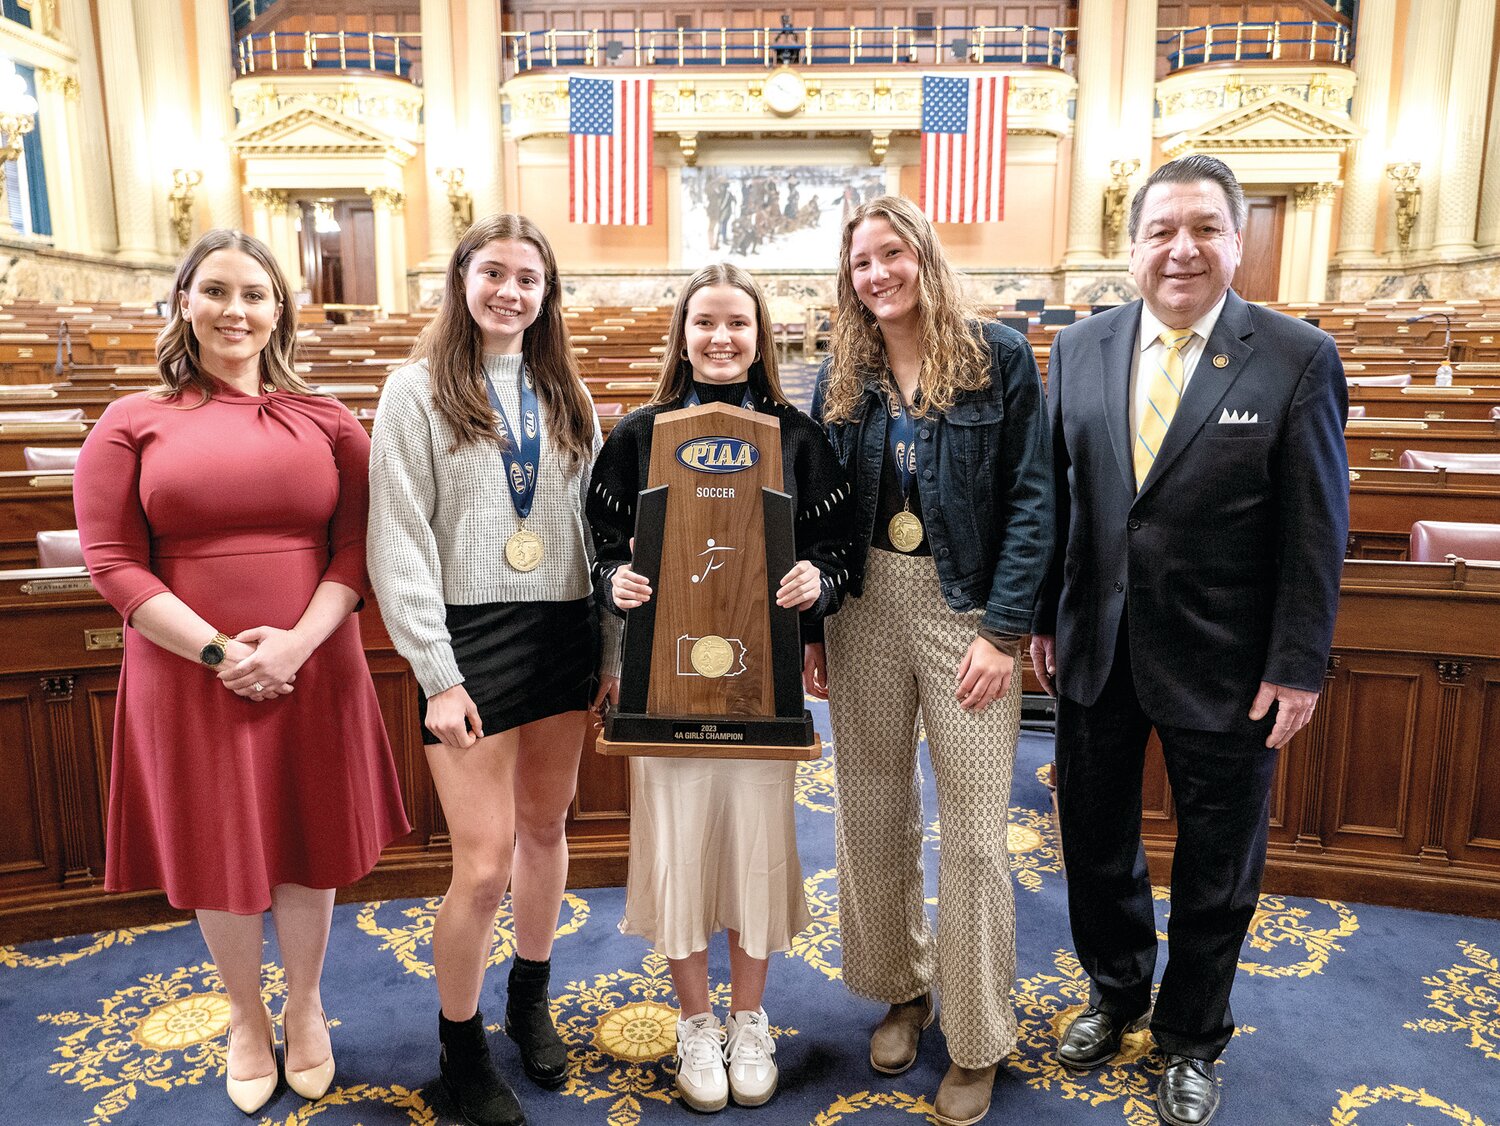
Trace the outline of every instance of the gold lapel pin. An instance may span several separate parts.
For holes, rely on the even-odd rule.
[[[1228,355],[1220,353],[1213,357],[1212,362],[1215,367],[1221,369],[1225,367],[1229,364],[1230,360]]]

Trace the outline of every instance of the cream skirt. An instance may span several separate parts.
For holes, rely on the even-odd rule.
[[[625,914],[619,930],[647,938],[658,951],[674,961],[706,948],[712,934],[728,928],[739,932],[741,949],[757,959],[789,948],[794,935],[810,922],[797,849],[794,810],[795,762],[680,758],[635,758],[631,760],[631,833]]]

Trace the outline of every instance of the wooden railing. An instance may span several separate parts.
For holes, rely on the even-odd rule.
[[[1245,22],[1159,28],[1158,54],[1166,59],[1169,72],[1209,62],[1274,61],[1321,61],[1347,65],[1351,59],[1349,27],[1336,22],[1298,21],[1273,21],[1269,22]]]
[[[240,76],[269,72],[333,70],[365,70],[411,79],[413,66],[421,61],[420,34],[365,31],[270,31],[243,36],[235,44],[236,66]]]

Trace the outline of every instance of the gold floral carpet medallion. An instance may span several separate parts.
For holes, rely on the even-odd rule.
[[[811,918],[811,923],[793,938],[787,957],[800,959],[832,981],[840,981],[842,977],[841,965],[834,960],[841,948],[840,926],[836,872],[835,868],[825,868],[804,879],[804,887]]]
[[[132,945],[141,936],[171,931],[189,924],[185,921],[100,932],[81,937],[87,939],[81,946],[48,954],[26,953],[13,946],[0,946],[0,967],[10,968],[49,969],[65,965],[111,950]],[[54,948],[70,946],[80,941],[80,936],[53,940],[50,945]]]
[[[1125,1035],[1120,1055],[1110,1064],[1087,1073],[1073,1072],[1058,1061],[1055,1049],[1067,1024],[1088,1005],[1089,981],[1072,952],[1060,949],[1053,953],[1053,970],[1018,979],[1013,996],[1019,1019],[1017,1049],[1002,1065],[1021,1077],[1033,1089],[1054,1093],[1065,1100],[1077,1100],[1092,1106],[1117,1105],[1122,1119],[1130,1126],[1158,1126],[1153,1097],[1163,1064],[1148,1030]],[[1236,1029],[1235,1037],[1253,1034],[1257,1029],[1243,1024]]]
[[[639,971],[627,969],[596,975],[588,980],[567,982],[555,998],[553,1008],[560,1035],[568,1047],[568,1077],[560,1093],[590,1104],[609,1101],[599,1120],[611,1126],[639,1126],[650,1103],[669,1105],[676,1101],[673,1070],[678,1010],[671,1005],[672,989],[666,959],[654,951],[642,958]],[[723,1013],[731,999],[727,985],[712,987],[709,998],[715,1010]],[[771,1026],[773,1039],[797,1035],[794,1029]]]
[[[1457,1123],[1463,1126],[1494,1126],[1494,1121],[1488,1122],[1476,1114],[1447,1102],[1423,1088],[1415,1089],[1396,1085],[1372,1087],[1361,1085],[1350,1091],[1339,1091],[1340,1099],[1333,1109],[1329,1126],[1354,1126],[1368,1121],[1359,1117],[1359,1111],[1385,1104],[1396,1104],[1428,1111],[1418,1120],[1411,1119],[1409,1111],[1402,1111],[1399,1121],[1410,1126],[1424,1126],[1429,1123],[1435,1126],[1439,1123]]]
[[[316,1102],[303,1104],[283,1119],[268,1118],[261,1121],[272,1126],[302,1126],[313,1121],[322,1114],[342,1111],[348,1108],[379,1106],[393,1108],[404,1115],[407,1126],[437,1126],[442,1121],[418,1091],[395,1085],[387,1087],[361,1083],[332,1089]],[[391,1123],[397,1120],[388,1115],[382,1115],[377,1119],[369,1119],[371,1123]]]
[[[812,1119],[810,1126],[832,1126],[836,1123],[843,1122],[866,1111],[889,1108],[912,1115],[921,1115],[929,1121],[935,1112],[933,1106],[924,1098],[896,1091],[890,1092],[861,1091],[853,1094],[841,1096],[831,1105]]]
[[[1253,976],[1276,978],[1303,978],[1325,973],[1335,955],[1347,952],[1339,940],[1353,936],[1359,929],[1358,916],[1346,904],[1329,900],[1291,900],[1287,896],[1266,894],[1261,896],[1248,929],[1244,950],[1237,966],[1239,972]],[[1169,888],[1152,887],[1155,901],[1171,904]],[[1158,929],[1158,941],[1167,942],[1167,930]],[[1165,916],[1171,917],[1169,905]]]
[[[222,1080],[227,1052],[228,1004],[215,968],[207,962],[182,967],[166,975],[146,975],[102,1000],[95,1012],[42,1012],[36,1019],[64,1030],[54,1050],[58,1058],[47,1072],[87,1091],[96,1099],[85,1126],[104,1126],[131,1109],[137,1101],[165,1096],[175,1088]],[[280,968],[269,964],[263,968],[263,996],[269,1000],[284,994],[284,978]]]
[[[1443,1014],[1447,1019],[1422,1018],[1402,1025],[1409,1030],[1438,1034],[1457,1033],[1467,1036],[1467,1047],[1491,1061],[1500,1061],[1500,958],[1467,940],[1457,944],[1467,959],[1435,974],[1423,977],[1421,982],[1431,988],[1428,994],[1429,1008]],[[1500,1072],[1494,1078],[1496,1089],[1500,1091]]]

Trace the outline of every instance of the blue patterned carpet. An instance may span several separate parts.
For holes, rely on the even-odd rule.
[[[1234,1006],[1242,1025],[1219,1065],[1226,1087],[1222,1126],[1497,1126],[1500,1111],[1500,922],[1266,895],[1241,961]],[[84,1125],[247,1122],[227,1103],[222,1083],[227,1007],[195,927],[176,924],[0,949],[0,1123]],[[804,871],[815,920],[792,953],[774,960],[766,1006],[777,1034],[781,1090],[767,1107],[723,1111],[722,1122],[872,1126],[922,1122],[948,1060],[936,1026],[924,1038],[918,1065],[900,1078],[879,1077],[868,1068],[866,1034],[882,1007],[851,997],[842,985],[828,759],[803,768],[797,809]],[[571,1050],[573,1078],[560,1092],[541,1092],[521,1078],[512,1044],[498,1031],[492,1042],[536,1126],[625,1126],[698,1121],[672,1095],[670,1065],[675,1014],[664,964],[638,940],[617,934],[623,891],[596,888],[568,894],[554,957],[556,1012]],[[256,1120],[259,1124],[451,1123],[453,1111],[437,1082],[436,1001],[427,954],[435,902],[399,901],[338,907],[325,985],[338,1061],[336,1087],[320,1104],[306,1104],[284,1087]],[[1001,1070],[989,1123],[1148,1126],[1156,1121],[1149,1101],[1160,1067],[1146,1034],[1132,1037],[1121,1063],[1083,1077],[1059,1068],[1053,1053],[1058,1029],[1086,999],[1086,984],[1069,949],[1062,879],[1039,770],[1050,757],[1049,739],[1024,736],[1009,819],[1020,923],[1017,1004],[1023,1041]],[[496,968],[483,1007],[498,1022],[504,971]],[[493,965],[500,966],[512,950],[508,918],[501,916]],[[269,947],[267,998],[277,1011],[283,986]],[[722,939],[713,951],[714,980],[725,980]],[[933,862],[940,841],[935,821],[928,831]]]

